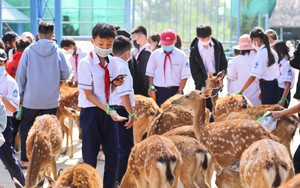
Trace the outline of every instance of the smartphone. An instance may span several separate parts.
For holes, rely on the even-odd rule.
[[[119,75],[111,81],[113,82],[114,81],[119,81],[117,80],[123,79],[128,75],[126,74],[121,74]]]

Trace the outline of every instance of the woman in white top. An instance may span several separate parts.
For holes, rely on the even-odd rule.
[[[280,75],[278,63],[278,57],[276,52],[270,48],[268,37],[261,28],[255,27],[250,33],[250,37],[252,41],[252,46],[257,52],[257,53],[254,59],[254,65],[250,74],[250,76],[245,84],[242,88],[238,93],[241,94],[252,84],[255,79],[258,79],[261,92],[261,96],[262,104],[274,104],[278,103],[278,96],[279,90],[278,83],[277,79]]]
[[[251,40],[249,34],[245,34],[240,37],[239,41],[239,45],[232,47],[240,51],[240,55],[235,56],[232,60],[231,66],[228,66],[228,72],[227,76],[233,86],[234,93],[244,85],[249,77],[251,72],[251,70],[254,65],[254,60],[256,53],[253,48]],[[252,104],[256,106],[261,104],[261,102],[259,98],[259,91],[260,93],[259,83],[257,79],[243,92],[243,95],[247,97],[251,102]]]
[[[277,52],[279,59],[279,63],[280,77],[278,78],[279,90],[278,101],[279,99],[279,104],[285,107],[286,108],[288,108],[291,98],[290,90],[294,87],[295,74],[293,69],[291,68],[289,60],[290,60],[289,52],[289,48],[288,47],[284,41],[279,41],[274,44],[273,49]]]

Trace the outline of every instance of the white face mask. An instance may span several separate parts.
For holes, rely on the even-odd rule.
[[[73,55],[74,53],[74,49],[70,48],[66,51],[66,55],[67,54]]]
[[[259,50],[259,46],[258,46],[256,41],[255,40],[252,44],[252,46],[257,52]]]
[[[95,45],[94,44],[94,48],[97,55],[104,58],[105,57],[107,57],[111,52],[112,54],[112,48],[107,49],[103,49],[98,47]]]
[[[210,44],[211,40],[211,38],[209,41],[205,42],[201,40],[198,41],[204,46],[208,46]]]

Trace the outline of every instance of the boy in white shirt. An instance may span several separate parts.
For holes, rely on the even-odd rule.
[[[80,119],[80,123],[82,130],[82,154],[84,162],[96,168],[97,162],[97,157],[100,145],[102,145],[103,151],[106,157],[104,175],[103,179],[104,188],[111,188],[115,186],[116,178],[118,154],[118,139],[117,128],[112,121],[123,121],[127,119],[120,116],[108,106],[110,95],[110,74],[114,75],[115,68],[114,61],[109,54],[112,52],[112,48],[116,32],[112,25],[104,23],[97,23],[92,32],[92,37],[91,41],[94,45],[94,50],[90,52],[87,56],[80,61],[79,65],[78,74],[79,102],[79,107],[81,107]]]
[[[161,42],[162,48],[159,49],[153,52],[150,57],[147,65],[146,74],[149,80],[149,86],[148,95],[151,96],[151,93],[156,92],[156,102],[159,106],[169,98],[177,93],[182,94],[187,80],[191,76],[189,63],[183,51],[175,47],[176,39],[176,35],[174,31],[170,29],[166,29],[161,34]]]
[[[119,151],[118,168],[117,179],[120,183],[127,169],[127,163],[131,149],[134,145],[133,138],[133,131],[132,127],[134,122],[135,115],[133,112],[133,106],[135,105],[134,96],[133,83],[133,79],[130,73],[128,66],[128,61],[131,57],[131,41],[123,36],[119,36],[114,40],[113,50],[114,60],[118,63],[117,71],[115,71],[111,78],[112,80],[116,80],[126,75],[124,79],[124,83],[120,86],[116,87],[116,89],[111,93],[110,102],[111,107],[116,110],[118,114],[124,117],[128,117],[128,122],[125,121],[121,122],[115,122],[115,126],[116,126],[118,130],[119,142]]]
[[[5,69],[5,65],[7,60],[7,56],[4,50],[0,48],[0,101],[2,101],[6,109],[6,117],[7,115],[6,128],[2,133],[5,140],[4,144],[0,148],[0,158],[8,170],[11,176],[11,178],[15,177],[22,185],[25,185],[25,179],[19,163],[16,159],[14,155],[12,144],[12,133],[13,129],[12,120],[13,114],[19,107],[20,98],[18,86],[15,80],[7,73]]]

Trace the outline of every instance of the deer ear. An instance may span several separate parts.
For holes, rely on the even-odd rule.
[[[225,70],[221,71],[217,74],[217,80],[219,80],[223,79],[223,78],[225,75]]]
[[[209,71],[208,78],[213,78],[213,74],[214,73],[210,72]]]

